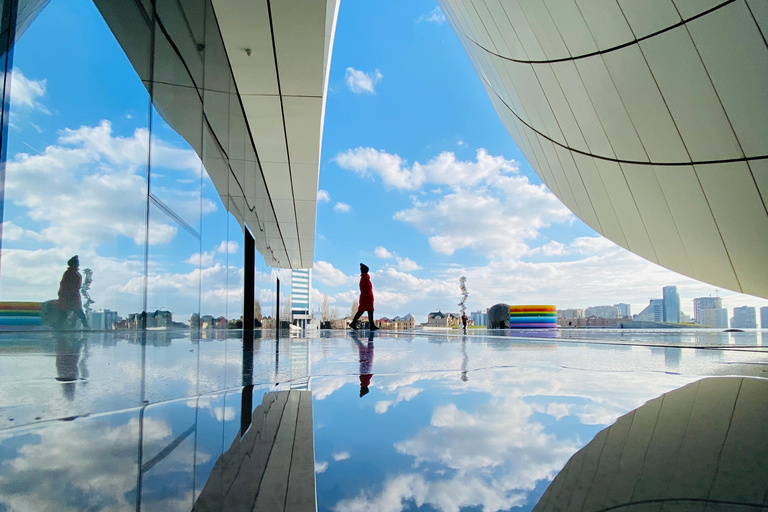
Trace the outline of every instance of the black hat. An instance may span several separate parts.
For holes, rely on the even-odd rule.
[[[368,273],[369,271],[369,267],[362,263],[360,263],[361,272],[364,273]]]
[[[78,267],[79,265],[79,260],[78,255],[76,255],[69,259],[67,263],[69,267]]]

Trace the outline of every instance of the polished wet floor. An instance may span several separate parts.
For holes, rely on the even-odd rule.
[[[5,333],[0,336],[0,510],[254,510],[260,495],[263,510],[274,510],[278,500],[286,510],[314,509],[331,511],[400,510],[531,510],[569,460],[613,422],[653,399],[708,376],[768,377],[768,333],[664,332],[558,331],[557,338],[512,337],[505,333],[426,332],[359,334],[324,330],[314,337],[275,339],[274,332],[244,343],[240,332],[221,332],[194,339],[187,331],[134,333]],[[317,502],[309,504],[292,488],[307,488],[306,464],[314,466]],[[277,398],[311,391],[310,408],[292,411]],[[300,430],[308,424],[315,437],[309,441]]]

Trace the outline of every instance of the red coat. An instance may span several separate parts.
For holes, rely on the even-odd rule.
[[[358,311],[366,312],[367,311],[374,311],[374,298],[372,290],[372,286],[369,275],[367,273],[361,275],[359,286],[360,290],[359,305]]]

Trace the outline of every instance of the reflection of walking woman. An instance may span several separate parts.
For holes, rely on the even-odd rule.
[[[372,368],[374,351],[373,334],[370,335],[368,342],[365,346],[361,341],[355,340],[358,346],[359,354],[359,367],[360,393],[359,395],[361,398],[368,393],[372,376]]]
[[[76,317],[80,319],[84,328],[88,328],[88,323],[82,308],[81,293],[82,277],[78,270],[79,268],[79,257],[76,255],[67,262],[68,266],[61,279],[57,302],[58,310],[64,312],[67,318],[70,312],[74,312]]]
[[[360,264],[361,276],[359,284],[360,291],[358,311],[350,324],[350,328],[354,330],[358,330],[358,321],[363,312],[368,312],[370,330],[372,331],[380,329],[374,324],[374,298],[369,273],[369,267],[368,267],[362,263]]]

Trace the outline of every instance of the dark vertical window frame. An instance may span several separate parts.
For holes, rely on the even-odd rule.
[[[4,215],[4,200],[8,134],[10,113],[11,73],[13,66],[13,58],[15,42],[18,7],[18,0],[6,0],[2,2],[3,7],[2,16],[2,27],[4,31],[0,42],[2,54],[5,58],[4,76],[2,86],[2,104],[0,112],[0,266],[2,258],[2,241],[3,237],[2,226]]]

